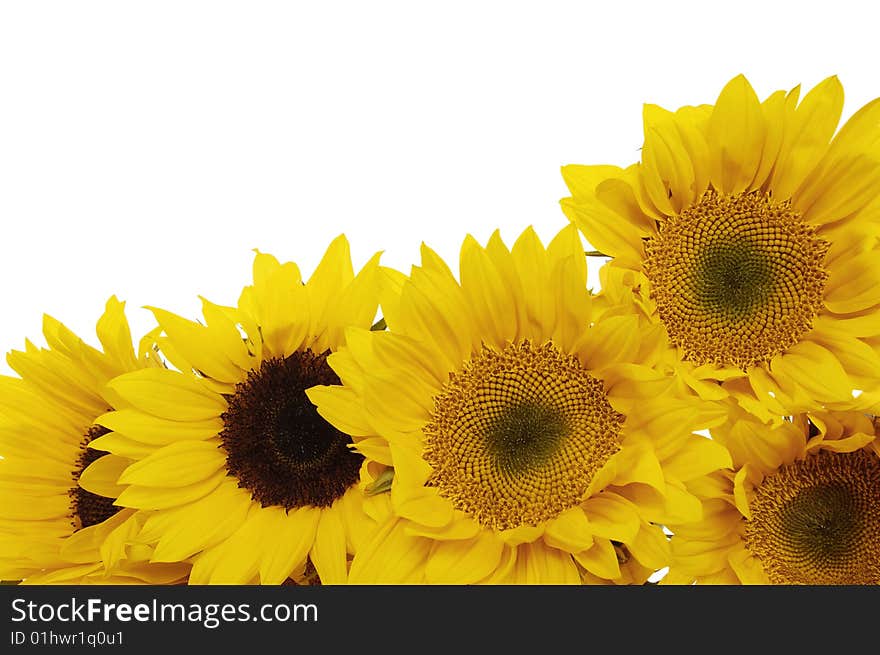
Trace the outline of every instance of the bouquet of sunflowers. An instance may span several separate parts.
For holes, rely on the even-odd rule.
[[[346,238],[336,238],[307,280],[296,265],[257,251],[252,278],[233,307],[203,301],[203,317],[195,320],[152,307],[157,327],[133,342],[121,301],[112,296],[96,326],[101,349],[91,347],[53,318],[44,318],[45,349],[30,344],[7,357],[17,376],[0,379],[0,579],[28,584],[646,584],[877,584],[880,580],[880,264],[880,100],[863,107],[838,131],[844,93],[836,77],[827,79],[800,99],[799,88],[760,99],[742,75],[729,82],[714,104],[668,110],[646,105],[641,161],[629,167],[570,165],[562,171],[571,195],[561,202],[570,223],[546,244],[529,228],[508,245],[497,231],[485,245],[465,237],[456,271],[426,245],[408,275],[381,265],[379,253],[355,274]],[[600,265],[601,289],[587,289],[587,266]]]

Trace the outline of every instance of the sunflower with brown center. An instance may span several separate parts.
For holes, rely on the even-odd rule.
[[[699,405],[682,384],[652,368],[664,346],[653,326],[625,308],[598,308],[586,287],[586,263],[577,229],[569,226],[545,247],[530,228],[509,249],[495,233],[485,248],[468,236],[461,250],[460,283],[434,251],[423,246],[421,263],[402,284],[395,301],[383,305],[388,332],[349,329],[345,348],[327,358],[343,384],[316,386],[307,393],[323,416],[338,429],[352,435],[356,448],[371,463],[389,468],[377,477],[390,485],[390,494],[376,495],[376,529],[352,559],[351,583],[641,583],[667,562],[667,541],[659,523],[700,520],[700,504],[687,488],[690,480],[730,464],[724,448],[691,432],[717,417],[716,408]]]
[[[663,326],[675,356],[668,360],[704,398],[734,397],[764,418],[809,410],[817,405],[840,410],[869,406],[879,400],[874,392],[854,404],[854,389],[876,389],[880,376],[880,269],[876,265],[880,239],[880,101],[871,102],[855,114],[835,135],[843,104],[843,90],[836,77],[828,78],[799,101],[799,87],[788,93],[779,90],[761,103],[745,78],[739,75],[724,88],[714,106],[684,107],[672,113],[651,104],[644,108],[644,143],[641,162],[626,169],[609,166],[565,166],[562,172],[572,196],[562,200],[563,211],[580,228],[594,247],[611,258],[609,277],[632,273],[627,282],[645,313]]]
[[[799,415],[777,427],[763,423],[741,410],[734,409],[728,422],[712,430],[712,437],[729,448],[734,464],[733,471],[711,474],[694,486],[704,505],[704,520],[698,524],[672,526],[672,562],[666,583],[772,584],[839,585],[880,584],[880,474],[880,443],[876,440],[877,420],[860,412],[817,412]]]
[[[115,378],[108,385],[127,405],[96,420],[111,432],[101,438],[107,451],[136,460],[120,473],[118,505],[151,512],[137,538],[155,547],[153,562],[193,562],[190,584],[280,584],[310,576],[305,571],[316,571],[323,585],[346,582],[349,558],[373,522],[365,512],[362,487],[371,480],[345,426],[337,430],[320,417],[305,393],[311,386],[339,383],[326,358],[344,342],[344,330],[352,325],[369,328],[377,311],[380,282],[394,274],[378,265],[378,254],[355,276],[346,239],[340,236],[332,243],[310,279],[304,282],[295,263],[280,263],[272,256],[258,252],[253,265],[254,284],[245,288],[236,307],[224,307],[203,300],[204,323],[196,323],[161,309],[153,309],[162,331],[153,344],[170,365],[167,369],[137,371]]]
[[[58,321],[46,315],[42,326],[48,348],[39,348],[28,342],[24,352],[13,351],[6,357],[10,366],[20,377],[0,377],[0,580],[22,580],[25,584],[122,583],[166,584],[184,580],[189,570],[188,564],[150,564],[152,550],[135,539],[144,517],[114,504],[120,489],[115,479],[132,461],[107,453],[101,442],[107,430],[92,423],[118,401],[105,384],[117,374],[154,367],[158,363],[145,352],[135,357],[123,303],[112,297],[96,327],[103,351],[90,347]]]

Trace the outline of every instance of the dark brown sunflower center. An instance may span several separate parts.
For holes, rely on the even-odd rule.
[[[288,509],[307,506],[328,507],[358,481],[363,456],[350,450],[351,438],[333,427],[322,418],[304,392],[314,385],[339,385],[340,380],[326,362],[327,352],[317,355],[306,349],[284,358],[265,359],[259,370],[251,371],[246,381],[237,385],[235,393],[228,398],[228,409],[222,416],[225,425],[220,435],[227,457],[227,472],[239,480],[239,486],[250,491],[253,498],[264,506],[280,506]]]
[[[777,584],[878,584],[880,579],[880,461],[873,453],[861,450],[850,453],[836,453],[822,451],[781,469],[764,480],[757,490],[751,505],[752,519],[746,523],[746,545],[761,561],[771,581]]]
[[[83,472],[88,466],[108,453],[104,451],[88,448],[88,444],[94,440],[109,433],[108,429],[98,425],[90,427],[81,444],[81,451],[76,463],[76,468],[72,473],[74,485],[69,492],[71,500],[71,519],[75,530],[90,527],[101,523],[116,514],[121,508],[113,504],[115,498],[109,498],[92,493],[79,486],[78,481]]]
[[[580,502],[594,475],[619,448],[620,432],[623,417],[609,405],[603,383],[589,374],[575,357],[565,355],[549,342],[537,348],[526,340],[499,351],[485,348],[452,377],[434,401],[432,420],[423,430],[426,437],[424,457],[434,470],[429,483],[439,488],[441,495],[451,500],[455,506],[488,527],[504,530],[522,525],[538,525]]]
[[[683,348],[686,357],[699,364],[710,363],[747,367],[766,362],[798,341],[811,327],[813,319],[821,308],[827,274],[822,266],[830,244],[816,237],[814,228],[806,224],[788,202],[773,202],[767,194],[753,192],[723,196],[710,189],[697,204],[661,222],[658,234],[646,242],[645,272],[651,283],[651,293],[672,342]]]

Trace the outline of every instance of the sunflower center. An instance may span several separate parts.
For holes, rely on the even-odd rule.
[[[524,402],[520,404],[515,404],[502,411],[495,422],[486,430],[487,451],[492,455],[498,468],[512,474],[522,473],[532,467],[544,465],[556,451],[565,433],[564,418],[557,408],[552,406],[544,406],[536,402]]]
[[[71,521],[75,531],[99,524],[115,515],[121,508],[113,504],[115,499],[102,496],[89,492],[79,486],[78,481],[83,472],[88,466],[108,453],[104,451],[87,448],[90,442],[109,433],[108,429],[97,425],[89,428],[81,444],[81,451],[76,463],[76,468],[72,473],[74,485],[69,492],[71,500]]]
[[[815,228],[806,224],[788,202],[773,202],[767,193],[753,192],[722,196],[710,188],[698,203],[661,222],[658,234],[646,242],[645,270],[658,311],[672,342],[683,349],[687,358],[699,364],[711,363],[745,368],[764,363],[794,344],[811,328],[813,319],[821,308],[827,274],[822,265],[830,244],[815,236]]]
[[[594,475],[620,447],[620,431],[624,417],[611,408],[602,382],[589,374],[575,357],[565,355],[550,342],[538,347],[524,340],[499,351],[486,347],[454,375],[435,398],[431,422],[425,426],[425,459],[434,469],[429,482],[457,507],[487,527],[502,530],[525,525],[537,525],[556,516],[581,501]]]
[[[326,362],[328,353],[316,354],[304,349],[287,357],[264,360],[259,370],[250,371],[246,381],[236,385],[236,392],[228,399],[228,409],[222,416],[224,428],[220,435],[227,457],[227,472],[239,479],[239,486],[250,491],[253,498],[264,506],[276,505],[289,509],[306,506],[328,507],[358,481],[363,456],[349,449],[351,438],[325,422],[304,392],[314,385],[339,385],[340,380]]]
[[[880,530],[880,461],[873,453],[861,450],[850,453],[834,453],[823,451],[787,466],[765,479],[756,491],[751,507],[752,519],[746,523],[746,545],[761,561],[771,581],[777,584],[880,584],[880,543],[876,540]]]

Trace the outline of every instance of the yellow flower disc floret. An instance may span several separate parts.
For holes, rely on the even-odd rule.
[[[658,234],[646,242],[645,272],[651,283],[651,293],[671,340],[684,349],[687,358],[699,364],[711,363],[746,368],[766,362],[797,342],[811,327],[813,319],[822,307],[822,295],[827,276],[822,264],[830,244],[816,236],[816,227],[805,224],[789,202],[774,202],[767,193],[755,192],[721,195],[710,188],[698,203],[661,223]]]
[[[425,460],[435,468],[430,483],[439,488],[441,495],[452,500],[455,507],[471,515],[484,526],[501,530],[527,525],[537,525],[556,516],[579,503],[595,474],[619,448],[620,427],[624,417],[611,408],[601,381],[590,375],[574,357],[565,355],[550,342],[537,347],[526,340],[499,351],[486,347],[455,374],[436,398],[431,422],[423,429],[426,435]]]
[[[880,584],[880,543],[876,540],[880,530],[880,461],[874,453],[864,450],[847,453],[819,452],[812,456],[783,467],[776,473],[767,477],[756,490],[751,505],[752,519],[746,523],[745,539],[746,547],[759,558],[770,580],[777,584]]]

